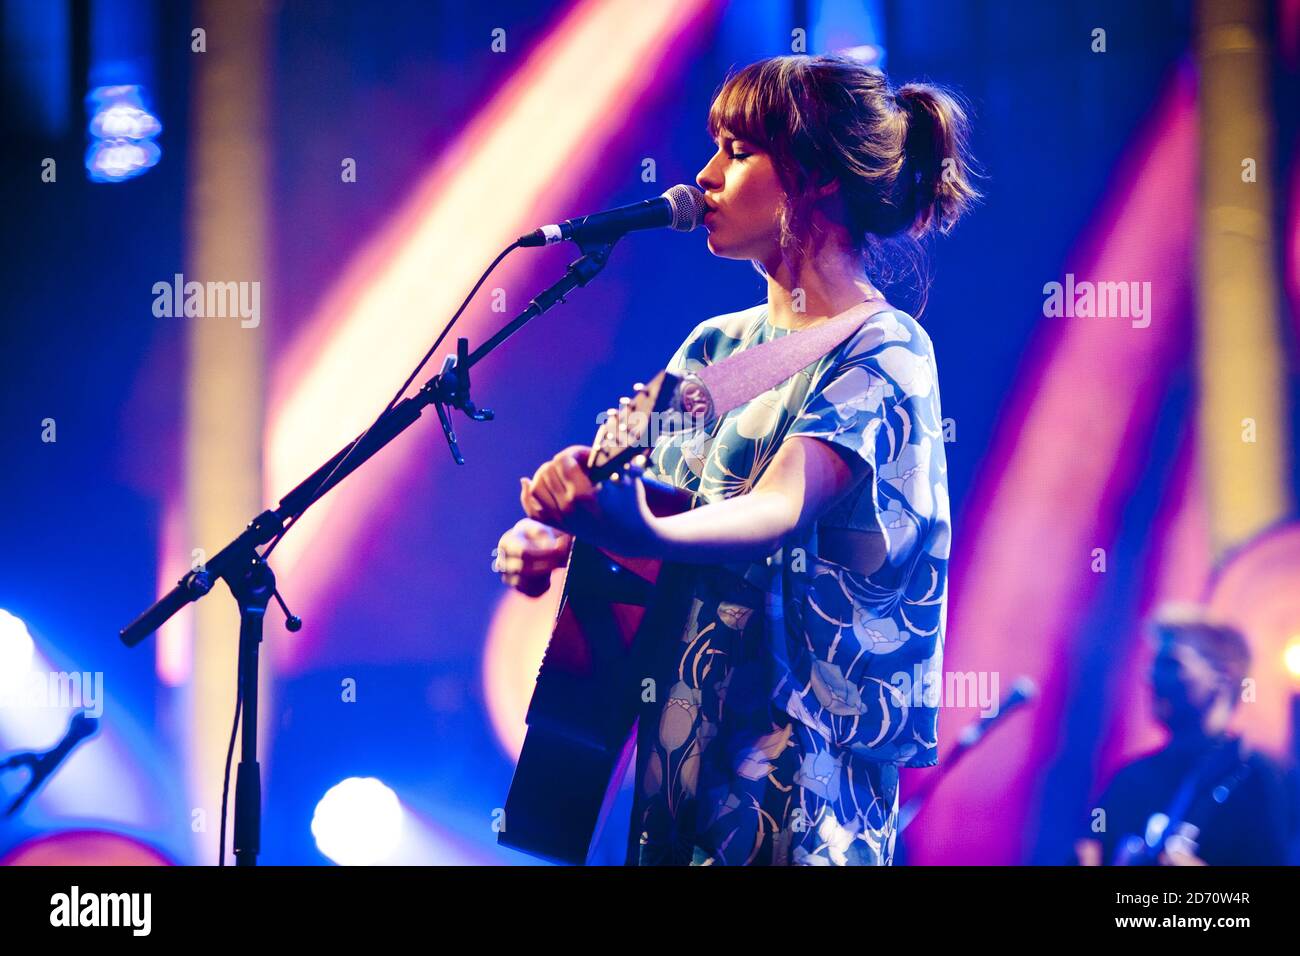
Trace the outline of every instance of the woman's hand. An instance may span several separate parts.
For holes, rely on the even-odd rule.
[[[504,583],[530,597],[539,597],[549,589],[552,571],[566,563],[572,544],[572,537],[530,518],[523,518],[502,536],[498,544],[492,568],[498,571]]]
[[[630,469],[594,488],[584,468],[592,449],[586,446],[569,446],[540,467],[532,479],[521,478],[521,504],[530,518],[627,557],[659,557],[660,538],[656,518],[650,510],[640,478],[645,462],[639,458]]]

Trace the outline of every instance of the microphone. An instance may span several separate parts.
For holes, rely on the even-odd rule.
[[[707,207],[703,194],[695,187],[679,184],[670,188],[659,197],[555,224],[546,225],[518,239],[519,245],[525,247],[543,246],[566,240],[585,242],[614,241],[629,231],[667,227],[677,231],[691,231],[701,224]]]
[[[978,720],[968,725],[959,733],[957,745],[950,756],[950,761],[962,752],[974,746],[998,723],[1017,708],[1036,699],[1038,692],[1037,684],[1028,676],[1022,676],[1013,683],[1012,690],[1001,703],[997,714],[988,719]]]
[[[949,754],[947,766],[938,771],[937,775],[930,776],[899,810],[896,832],[902,834],[920,812],[929,794],[963,755],[982,740],[986,733],[1013,711],[1035,700],[1039,693],[1036,683],[1027,676],[1022,676],[1013,683],[1011,692],[1001,701],[998,714],[988,719],[978,719],[964,728],[958,735],[958,742]]]

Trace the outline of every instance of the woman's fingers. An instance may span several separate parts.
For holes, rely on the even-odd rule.
[[[552,475],[553,469],[549,463],[540,469],[528,485],[534,497],[540,504],[541,510],[552,519],[558,519],[563,513],[556,487]],[[550,520],[543,519],[545,524],[552,524]]]
[[[565,478],[559,471],[558,467],[548,467],[539,472],[541,482],[538,493],[543,499],[548,508],[552,510],[556,516],[563,516],[571,510],[572,502],[572,491]]]
[[[548,574],[556,568],[562,566],[564,562],[556,553],[516,555],[503,554],[499,552],[496,563],[496,570],[501,573],[528,575]]]
[[[549,501],[549,494],[524,477],[521,481],[521,504],[528,517],[543,523],[549,524],[559,519]]]
[[[500,577],[505,584],[531,597],[539,596],[548,590],[550,583],[550,575],[530,575],[504,574]]]
[[[584,466],[571,457],[562,460],[560,464],[560,472],[570,490],[572,500],[583,500],[594,496],[594,488]]]
[[[591,488],[583,468],[591,453],[589,446],[568,446],[540,466],[531,479],[521,478],[521,506],[529,518],[558,529],[572,509],[576,498]]]
[[[585,466],[591,455],[592,450],[590,446],[580,445],[568,446],[556,455],[552,460],[565,459],[573,460],[580,465]]]
[[[529,521],[518,530],[528,544],[535,547],[545,547],[555,540],[553,530],[543,524]]]
[[[555,531],[543,524],[525,520],[509,531],[499,540],[496,552],[494,569],[503,574],[515,574],[527,576],[549,575],[552,570],[565,564],[571,543],[570,536]]]
[[[594,499],[594,489],[584,469],[572,455],[559,455],[538,472],[536,492],[556,520],[548,523],[560,528],[574,529],[575,522],[581,519],[590,502]]]
[[[497,566],[502,582],[530,596],[539,596],[549,588],[552,571],[559,566],[553,552],[543,553],[521,554],[506,552],[499,552]]]
[[[552,572],[566,563],[572,543],[572,536],[552,527],[547,519],[560,520],[559,516],[551,514],[553,497],[550,491],[540,490],[526,478],[521,478],[521,503],[529,514],[528,518],[522,519],[499,540],[493,565],[503,583],[530,597],[539,597],[549,589]]]
[[[524,577],[511,586],[526,596],[534,598],[539,597],[550,588],[550,576],[540,576]]]

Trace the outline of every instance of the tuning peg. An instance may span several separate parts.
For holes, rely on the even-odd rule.
[[[635,382],[632,387],[634,391],[638,393],[644,391],[646,387],[644,383],[640,382]]]

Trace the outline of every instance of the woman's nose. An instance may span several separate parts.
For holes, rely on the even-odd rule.
[[[696,177],[696,184],[703,190],[707,191],[711,190],[715,191],[721,188],[721,183],[710,171],[713,164],[711,163],[700,170]]]

